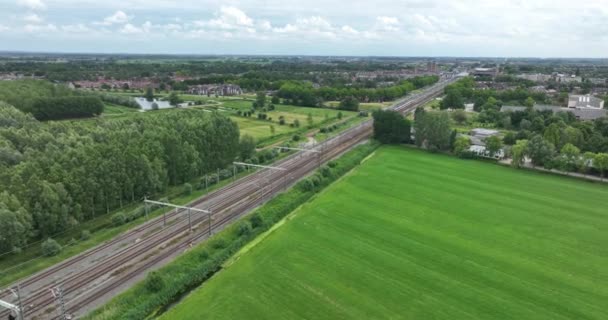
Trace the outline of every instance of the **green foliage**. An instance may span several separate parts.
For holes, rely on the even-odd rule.
[[[123,212],[118,212],[112,216],[112,222],[114,226],[119,226],[124,224],[127,222],[127,218]]]
[[[193,188],[191,184],[189,183],[185,183],[183,186],[183,195],[185,195],[187,196],[192,194]]]
[[[274,104],[280,104],[280,98],[278,96],[274,95],[273,95],[271,99],[271,103]]]
[[[43,239],[77,224],[94,218],[99,214],[121,207],[127,202],[137,201],[145,195],[153,195],[163,191],[169,186],[181,185],[195,177],[224,168],[233,161],[239,153],[239,130],[235,123],[228,118],[219,114],[205,114],[192,110],[154,115],[135,115],[126,119],[116,120],[98,120],[93,127],[87,122],[59,122],[41,123],[9,106],[0,103],[0,192],[7,194],[6,199],[16,199],[20,207],[2,208],[10,200],[0,199],[0,215],[10,222],[10,232],[20,233],[20,237],[11,237],[10,242],[0,235],[0,248],[8,250],[23,243],[22,237]]]
[[[240,138],[239,147],[239,155],[242,160],[245,160],[250,158],[254,155],[255,151],[256,144],[255,139],[251,136],[247,134],[245,134]]]
[[[449,90],[448,89],[447,94],[441,102],[440,107],[442,109],[463,109],[464,107],[464,100],[459,90]]]
[[[260,91],[256,93],[255,108],[257,109],[261,109],[265,107],[266,100],[266,96],[265,92],[261,91]]]
[[[41,243],[41,248],[43,255],[47,256],[48,257],[56,255],[60,252],[61,252],[62,248],[60,244],[58,242],[51,238],[46,238],[48,239]]]
[[[515,144],[512,148],[511,150],[512,160],[512,166],[517,168],[523,165],[528,149],[528,140],[523,139],[525,140],[517,140]]]
[[[356,98],[351,96],[348,96],[341,100],[339,105],[339,109],[343,110],[352,111],[358,111],[359,109],[359,102]]]
[[[461,125],[466,124],[467,120],[467,116],[465,111],[460,109],[458,109],[451,112],[451,116],[454,121],[458,124]]]
[[[374,132],[374,138],[382,143],[389,144],[409,143],[410,141],[411,124],[409,120],[405,119],[400,113],[389,110],[376,110],[372,113],[374,120],[373,124]]]
[[[448,150],[451,145],[451,141],[452,130],[449,115],[445,112],[426,112],[421,110],[416,112],[415,123],[414,121],[415,129],[415,140],[417,145],[426,147],[431,150]]]
[[[604,177],[606,170],[608,170],[608,153],[599,153],[594,156],[593,161],[593,166],[599,170],[602,178]]]
[[[494,156],[497,152],[501,150],[502,146],[502,141],[500,137],[496,136],[491,136],[485,139],[486,149],[490,154],[490,156]]]
[[[91,232],[88,230],[83,230],[81,231],[80,240],[85,241],[89,239],[90,239],[91,235]]]
[[[537,166],[541,166],[548,162],[552,158],[554,154],[555,149],[554,145],[544,139],[540,135],[536,135],[529,140],[527,144],[527,148],[526,153],[530,158],[533,165]]]
[[[173,106],[177,106],[180,102],[181,104],[181,100],[179,97],[176,92],[173,91],[169,96],[168,101],[169,99],[169,103]]]
[[[296,208],[308,200],[318,191],[359,164],[363,159],[377,148],[378,144],[366,144],[358,146],[335,161],[335,165],[332,176],[321,180],[319,186],[313,190],[303,191],[301,187],[297,187],[279,195],[263,206],[257,209],[242,221],[248,221],[251,225],[251,232],[245,232],[246,227],[239,223],[233,225],[215,235],[211,240],[190,250],[158,271],[158,276],[163,279],[171,279],[171,281],[164,281],[164,285],[159,289],[155,285],[153,289],[148,288],[149,275],[143,284],[137,285],[116,297],[107,305],[100,308],[84,319],[96,319],[100,317],[107,319],[145,319],[160,308],[164,307],[172,303],[186,292],[207,280],[221,268],[223,263],[250,241],[282,219]]]
[[[145,284],[144,285],[147,290],[151,292],[157,292],[161,290],[162,290],[165,285],[165,282],[161,273],[157,271],[153,271],[149,273],[148,274],[145,280]]]
[[[467,136],[462,136],[456,137],[456,139],[453,146],[453,153],[458,156],[461,157],[466,157],[468,152],[468,150],[471,144],[470,138]]]
[[[154,91],[152,87],[147,87],[149,88],[146,88],[145,96],[146,100],[150,102],[154,100]]]
[[[73,97],[42,98],[34,102],[31,108],[25,110],[31,112],[38,120],[53,120],[71,118],[89,117],[98,115],[102,113],[104,108],[104,105],[99,97],[87,96],[75,96]]]

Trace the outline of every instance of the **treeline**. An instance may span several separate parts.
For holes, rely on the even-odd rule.
[[[137,115],[124,120],[98,121],[96,125],[62,122],[44,124],[10,106],[2,104],[0,108],[0,221],[2,233],[0,240],[0,251],[5,251],[21,247],[31,238],[43,238],[133,201],[138,201],[145,195],[152,196],[163,191],[169,186],[182,184],[196,177],[224,168],[233,161],[239,152],[239,130],[236,124],[225,116],[186,110],[182,112],[159,115]]]
[[[380,101],[394,100],[407,94],[412,91],[437,82],[438,76],[423,76],[403,81],[395,86],[383,88],[357,88],[347,87],[343,88],[323,87],[317,89],[313,88],[312,84],[307,82],[298,82],[290,81],[281,86],[277,93],[279,97],[288,100],[288,104],[317,107],[322,105],[323,101],[342,100],[348,97],[353,97],[360,101]]]
[[[97,91],[90,94],[97,96],[104,102],[118,105],[136,109],[140,109],[140,107],[137,103],[133,97],[127,96],[110,94]]]
[[[467,77],[447,86],[444,90],[446,95],[440,105],[441,109],[463,109],[465,103],[474,103],[474,107],[475,111],[482,111],[491,110],[498,111],[502,105],[510,104],[523,105],[530,99],[534,102],[543,104],[550,103],[545,93],[531,91],[524,87],[520,87],[516,89],[499,91],[495,90],[475,90],[475,81],[472,77]]]
[[[314,72],[347,72],[385,70],[391,70],[403,68],[403,64],[389,61],[374,61],[370,60],[352,61],[344,61],[340,60],[312,62],[296,58],[277,58],[249,59],[245,58],[237,59],[196,59],[176,61],[172,56],[171,59],[158,59],[146,61],[130,61],[126,59],[114,59],[79,61],[69,61],[64,63],[32,61],[5,62],[0,64],[0,73],[15,72],[43,77],[52,81],[62,81],[95,80],[99,77],[111,78],[121,80],[145,77],[154,77],[167,82],[172,75],[200,76],[204,75],[223,74],[239,75],[249,72],[271,72],[304,74]]]
[[[98,97],[90,96],[69,96],[65,97],[60,97],[40,98],[34,102],[30,108],[25,108],[24,111],[29,112],[38,120],[54,120],[70,118],[78,118],[96,116],[101,114],[104,109],[104,104]]]
[[[64,85],[56,84],[47,81],[39,80],[18,80],[16,81],[4,81],[0,82],[0,101],[4,101],[12,105],[25,112],[31,113],[37,120],[53,120],[70,118],[89,117],[98,115],[103,112],[104,105],[98,96],[87,96],[80,92],[71,89]]]

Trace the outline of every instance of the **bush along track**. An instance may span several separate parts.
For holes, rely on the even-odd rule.
[[[225,262],[247,244],[261,234],[265,232],[299,206],[307,201],[317,193],[355,167],[378,147],[378,142],[370,142],[356,147],[338,159],[327,163],[313,174],[297,183],[294,187],[274,198],[264,205],[217,234],[207,241],[185,253],[172,262],[156,271],[150,272],[144,280],[111,300],[110,302],[87,315],[84,319],[144,319],[151,318],[160,314],[171,304],[178,300],[185,294],[200,285],[221,269]]]

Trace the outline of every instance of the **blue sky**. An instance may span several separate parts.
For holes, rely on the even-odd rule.
[[[608,57],[608,0],[573,1],[569,0],[502,0],[412,0],[338,1],[316,0],[299,1],[287,0],[244,1],[186,0],[176,1],[164,0],[0,0],[0,50],[47,51],[62,52],[239,54],[429,56],[507,56],[530,57]]]

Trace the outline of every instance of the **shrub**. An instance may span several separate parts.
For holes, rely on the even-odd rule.
[[[183,194],[187,196],[192,194],[193,188],[191,184],[189,183],[185,183],[183,186]]]
[[[144,285],[147,290],[151,292],[156,292],[161,290],[164,286],[164,280],[160,272],[156,271],[151,271],[153,272],[148,273]]]
[[[296,142],[300,141],[302,137],[298,134],[295,134],[292,138],[293,141]]]
[[[331,170],[328,166],[325,166],[321,167],[321,173],[323,177],[330,177],[331,175]]]
[[[213,249],[221,249],[226,247],[227,245],[227,241],[223,238],[220,237],[213,240],[212,240],[210,244]]]
[[[249,220],[251,224],[251,227],[255,229],[260,227],[264,226],[264,222],[261,216],[257,214],[254,214],[250,216]]]
[[[90,231],[88,230],[82,230],[81,232],[80,239],[83,241],[90,239],[91,235]]]
[[[309,192],[309,191],[313,191],[315,187],[314,183],[312,182],[310,178],[305,178],[307,179],[302,180],[298,185],[302,191]]]
[[[120,212],[115,214],[112,217],[112,222],[114,226],[119,226],[125,224],[127,221],[127,219],[124,213]]]
[[[237,229],[237,233],[239,237],[240,236],[248,235],[251,233],[252,229],[251,225],[248,221],[244,221],[240,223]]]
[[[51,238],[46,238],[48,239],[43,242],[42,241],[41,247],[43,255],[48,256],[46,257],[54,256],[61,252],[62,248],[62,247],[58,242]]]

